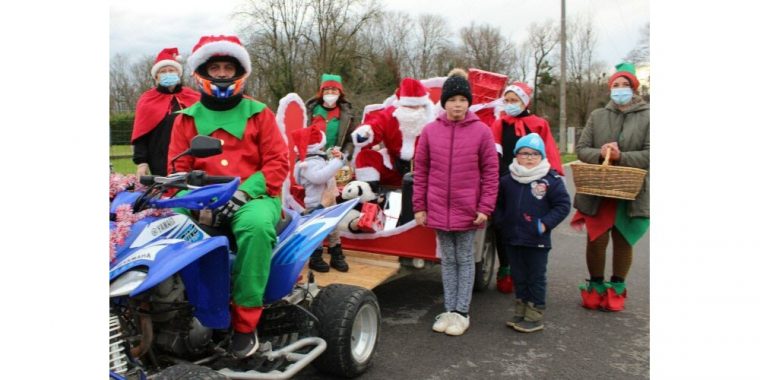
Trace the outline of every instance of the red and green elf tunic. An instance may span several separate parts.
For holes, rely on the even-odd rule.
[[[241,178],[240,189],[253,198],[236,212],[230,224],[237,243],[238,251],[232,273],[233,279],[232,321],[235,331],[249,333],[255,329],[261,312],[264,291],[268,280],[272,250],[276,241],[275,227],[281,216],[280,191],[288,172],[288,157],[287,146],[276,124],[274,115],[264,104],[246,96],[234,108],[224,111],[214,111],[207,108],[200,102],[182,111],[175,121],[169,151],[169,157],[174,157],[187,149],[192,138],[197,135],[210,136],[222,140],[222,154],[206,158],[182,157],[176,161],[176,171],[204,170],[211,175],[236,176]]]

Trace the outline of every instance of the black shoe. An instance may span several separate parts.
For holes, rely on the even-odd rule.
[[[330,266],[341,272],[347,272],[349,269],[349,267],[342,252],[342,248],[340,244],[333,247],[329,247],[328,250],[331,256],[330,262]]]
[[[244,333],[234,332],[231,339],[229,350],[234,357],[238,359],[242,359],[253,355],[259,347],[259,341],[255,331],[251,333]]]
[[[325,272],[329,272],[329,267],[328,263],[323,260],[322,255],[322,247],[313,253],[310,259],[309,264],[309,268],[315,271],[324,273]]]

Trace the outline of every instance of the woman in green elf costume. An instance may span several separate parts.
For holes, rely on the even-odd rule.
[[[346,99],[341,76],[334,74],[322,74],[319,89],[315,96],[306,101],[305,105],[307,110],[307,125],[318,124],[326,135],[326,149],[337,146],[343,153],[347,160],[351,160],[354,147],[350,135],[356,126],[351,103]]]

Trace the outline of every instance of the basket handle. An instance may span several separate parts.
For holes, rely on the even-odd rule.
[[[606,153],[604,162],[601,164],[604,166],[608,166],[609,164],[611,152],[611,148],[610,150],[609,147]]]

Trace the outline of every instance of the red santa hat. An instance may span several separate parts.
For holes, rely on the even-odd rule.
[[[291,132],[290,135],[296,149],[300,161],[304,162],[307,152],[319,150],[326,144],[326,135],[321,131],[317,125],[312,125],[308,127],[297,129]]]
[[[227,56],[235,58],[243,68],[246,74],[250,74],[251,70],[251,60],[249,54],[240,41],[237,36],[230,36],[220,35],[218,36],[203,36],[193,48],[190,56],[187,62],[188,67],[191,72],[195,72],[199,67],[208,61],[211,57],[218,56]]]
[[[517,95],[526,107],[529,105],[531,98],[533,90],[528,84],[521,82],[513,82],[511,85],[507,86],[502,96],[506,95],[506,93],[511,91]]]
[[[400,86],[396,91],[396,97],[395,106],[423,106],[432,105],[432,102],[428,95],[427,88],[419,81],[415,79],[406,77],[402,80]]]
[[[177,48],[164,48],[157,56],[155,62],[150,71],[152,77],[156,78],[155,77],[157,73],[162,67],[167,66],[171,66],[175,68],[179,71],[179,75],[182,76],[183,71],[182,66],[179,62],[181,58]]]

